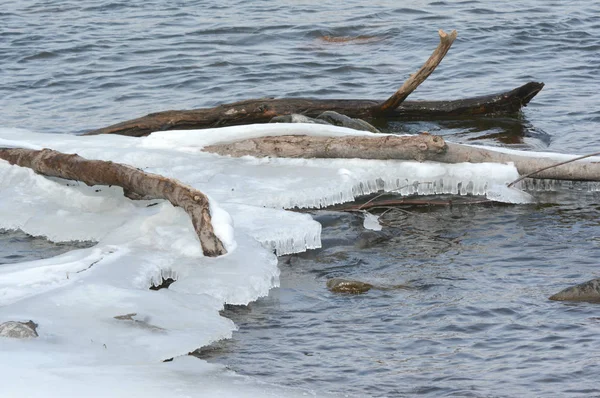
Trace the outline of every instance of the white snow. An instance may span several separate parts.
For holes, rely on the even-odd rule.
[[[384,190],[406,195],[443,193],[489,195],[497,200],[519,203],[529,200],[521,191],[498,188],[519,177],[513,165],[487,164],[444,165],[433,163],[347,159],[284,159],[230,158],[200,152],[205,145],[264,135],[302,134],[323,135],[371,135],[367,132],[314,124],[273,124],[193,131],[158,132],[142,139],[120,136],[78,136],[36,133],[22,129],[0,129],[0,146],[36,148],[46,147],[91,158],[122,162],[144,170],[179,179],[209,195],[215,230],[229,252],[220,258],[204,257],[188,216],[183,210],[163,201],[130,201],[118,187],[95,186],[43,176],[0,160],[0,228],[19,230],[54,241],[87,240],[98,242],[95,246],[42,260],[0,266],[0,322],[34,320],[38,325],[39,338],[22,341],[0,337],[0,374],[3,380],[1,396],[63,396],[149,396],[300,396],[313,393],[268,385],[230,373],[221,367],[184,355],[219,339],[229,338],[236,327],[231,321],[218,315],[224,304],[246,304],[266,294],[280,283],[276,256],[320,247],[321,226],[308,215],[282,209],[325,206],[354,200],[358,196]],[[167,289],[152,292],[148,287],[170,277],[178,280]],[[175,356],[174,362],[161,362]]]

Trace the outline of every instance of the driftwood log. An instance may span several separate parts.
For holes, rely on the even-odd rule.
[[[323,137],[302,135],[286,136],[271,136],[242,140],[230,143],[213,145],[204,147],[203,151],[236,157],[249,155],[259,157],[310,158],[342,158],[387,159],[426,161],[433,161],[443,163],[514,163],[520,175],[532,174],[529,178],[580,181],[600,181],[600,162],[588,161],[578,161],[557,165],[557,160],[506,153],[475,147],[445,142],[442,137],[426,134],[414,136],[375,136]]]
[[[209,128],[260,123],[266,123],[276,116],[299,114],[314,118],[325,111],[334,111],[350,117],[368,120],[412,120],[445,119],[486,115],[513,114],[517,112],[531,100],[543,87],[543,83],[531,82],[507,92],[497,94],[450,101],[404,101],[434,70],[446,54],[456,37],[456,30],[448,34],[440,30],[440,43],[426,63],[403,84],[401,88],[386,101],[357,99],[319,99],[299,98],[277,99],[269,98],[253,99],[222,105],[216,107],[190,110],[172,110],[150,114],[146,116],[91,131],[85,135],[108,134],[116,134],[140,137],[156,131]]]
[[[0,148],[0,159],[4,159],[11,164],[29,168],[43,175],[81,181],[88,185],[112,185],[122,187],[126,196],[135,199],[166,199],[175,206],[182,207],[191,218],[195,230],[199,239],[205,256],[215,257],[227,253],[223,244],[215,234],[212,225],[208,199],[203,193],[176,180],[145,172],[130,166],[109,161],[93,160],[88,160],[75,154],[66,154],[49,149],[35,150],[16,148]]]

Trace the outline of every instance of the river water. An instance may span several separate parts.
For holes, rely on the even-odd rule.
[[[75,134],[156,111],[204,107],[255,97],[387,98],[427,58],[438,42],[437,29],[457,29],[460,35],[440,66],[410,99],[452,99],[509,90],[528,81],[544,81],[546,87],[519,116],[455,121],[392,123],[386,129],[403,132],[431,131],[458,141],[583,154],[600,150],[597,128],[600,115],[600,2],[516,1],[510,3],[475,1],[358,1],[334,2],[305,0],[216,2],[194,1],[58,1],[4,0],[0,12],[0,126]],[[441,208],[388,213],[388,225],[381,233],[365,232],[357,215],[315,211],[314,216],[324,224],[323,249],[281,258],[281,287],[247,307],[231,307],[224,311],[240,328],[232,340],[202,350],[198,355],[269,382],[360,396],[597,396],[600,355],[600,306],[587,303],[567,304],[548,301],[546,297],[567,286],[599,276],[600,197],[575,184],[553,192],[536,194],[546,205]],[[0,262],[5,263],[55,255],[70,248],[11,232],[0,233]],[[407,285],[404,289],[374,290],[360,296],[341,296],[328,292],[324,283],[331,277],[353,278],[378,284]],[[364,40],[339,43],[323,40],[323,36],[361,36]]]

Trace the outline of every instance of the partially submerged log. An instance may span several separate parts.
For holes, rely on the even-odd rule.
[[[449,101],[406,101],[399,107],[383,115],[377,112],[381,100],[321,99],[293,98],[289,99],[252,99],[210,108],[190,110],[173,110],[155,113],[88,132],[84,135],[115,134],[137,137],[146,136],[155,131],[201,129],[269,122],[273,117],[296,113],[311,117],[316,117],[325,111],[330,110],[355,118],[370,120],[383,117],[387,120],[414,120],[445,119],[489,115],[514,114],[527,104],[544,87],[543,83],[531,82],[512,90],[496,94]]]
[[[43,175],[81,181],[88,185],[112,185],[122,187],[126,196],[135,199],[166,199],[175,206],[182,207],[191,218],[192,223],[200,241],[204,255],[213,257],[227,253],[224,245],[215,234],[212,225],[208,199],[203,193],[176,180],[158,175],[145,172],[130,166],[109,161],[89,160],[74,154],[65,154],[50,149],[36,150],[17,148],[0,148],[0,159],[4,159],[11,164],[29,168]]]
[[[317,99],[301,98],[277,99],[269,98],[253,99],[222,105],[212,108],[188,110],[171,110],[152,114],[88,132],[86,135],[107,134],[116,134],[140,137],[156,131],[198,129],[260,123],[267,123],[274,117],[293,114],[301,114],[313,118],[326,111],[334,111],[349,117],[370,120],[382,119],[387,120],[411,120],[444,119],[485,115],[514,114],[529,102],[543,87],[543,83],[531,82],[510,91],[497,94],[450,101],[404,101],[409,94],[430,75],[446,54],[456,37],[456,31],[447,34],[440,30],[440,43],[427,62],[403,84],[401,88],[386,101],[357,99]]]
[[[218,144],[204,147],[203,151],[236,157],[249,155],[259,157],[310,158],[342,158],[387,159],[425,161],[432,161],[444,163],[514,163],[520,175],[531,174],[530,178],[581,181],[600,181],[600,162],[579,161],[558,165],[556,160],[500,152],[482,148],[445,142],[442,137],[426,134],[413,136],[400,136],[382,135],[331,137],[321,137],[304,135],[264,137],[242,140],[225,144]]]

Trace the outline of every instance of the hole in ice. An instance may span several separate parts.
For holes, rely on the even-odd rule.
[[[165,279],[166,278],[162,277],[162,281],[160,284],[156,285],[152,284],[149,289],[152,290],[159,290],[164,288],[168,289],[169,286],[177,280],[174,279],[169,277]]]

